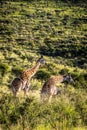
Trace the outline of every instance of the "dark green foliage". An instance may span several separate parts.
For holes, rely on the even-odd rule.
[[[86,43],[87,39],[86,32],[86,21],[86,9],[85,5],[81,10],[80,6],[74,7],[70,3],[71,7],[61,1],[56,0],[57,4],[57,8],[53,5],[51,5],[51,2],[55,4],[54,0],[52,1],[35,1],[28,0],[25,3],[22,1],[18,3],[17,2],[13,3],[9,1],[3,2],[2,3],[0,12],[1,16],[0,25],[0,30],[1,44],[9,43],[10,47],[10,49],[8,46],[7,51],[12,51],[11,49],[13,45],[18,55],[19,50],[18,47],[19,45],[21,50],[25,49],[26,51],[31,50],[35,52],[37,52],[37,51],[42,54],[49,56],[60,56],[66,59],[71,59],[71,66],[77,66],[84,65],[87,61],[86,62],[87,56],[86,58],[87,52],[87,48]],[[47,8],[53,8],[53,11],[46,10],[47,6],[49,7]],[[25,59],[25,57],[21,55],[21,59]],[[72,0],[69,1],[65,0],[69,3],[71,1],[76,2]],[[31,5],[32,9],[31,11],[30,7]],[[78,60],[73,60],[76,58]],[[63,6],[59,6],[62,5],[63,3]],[[80,54],[80,59],[79,57]],[[69,66],[68,62],[67,63]]]
[[[85,89],[87,92],[87,74],[84,75],[84,74],[80,75],[75,79],[76,84],[75,85],[76,89],[77,88]]]
[[[36,77],[37,79],[46,80],[50,77],[51,73],[45,70],[39,70],[36,75]]]
[[[18,66],[13,68],[12,69],[12,73],[17,76],[21,74],[23,70],[23,69]]]
[[[59,73],[63,75],[67,75],[69,71],[67,68],[63,68],[65,69],[62,69]]]
[[[87,2],[86,0],[60,0],[66,3],[67,1],[67,3],[70,2],[72,3],[70,4],[76,4],[83,3]],[[53,0],[57,3],[58,3],[58,0]]]
[[[0,69],[2,76],[5,74],[9,71],[9,66],[8,65],[4,63],[0,63]]]
[[[27,128],[30,130],[32,130],[38,126],[38,124],[43,124],[43,123],[48,125],[49,123],[52,128],[52,129],[56,129],[61,127],[62,128],[68,128],[74,126],[75,126],[80,123],[83,123],[83,121],[85,126],[87,122],[87,117],[86,119],[87,113],[86,115],[87,111],[86,106],[87,106],[86,99],[83,100],[83,98],[80,94],[74,93],[74,96],[69,105],[67,102],[66,104],[65,100],[62,99],[62,102],[54,102],[51,104],[45,103],[39,103],[33,98],[26,98],[26,100],[22,102],[19,102],[18,99],[8,95],[3,95],[1,99],[0,100],[0,121],[1,127],[6,129],[10,129],[12,125],[17,126],[15,125],[20,125],[23,129]]]
[[[55,50],[49,43],[49,46],[41,46],[40,49],[40,53],[44,55],[51,56],[57,56],[55,54]]]
[[[62,44],[64,45],[60,44],[57,44],[57,47],[59,48],[57,48],[52,45],[53,44],[48,42],[47,44],[49,44],[45,46],[41,46],[40,49],[40,53],[45,55],[52,56],[60,56],[65,58],[69,58],[70,60],[71,56],[73,58],[78,57],[78,58],[77,62],[76,60],[73,60],[74,67],[75,66],[79,65],[77,66],[84,65],[85,62],[86,64],[87,60],[86,62],[86,57],[87,53],[86,55],[87,49],[87,47],[83,45],[80,46],[79,44],[79,46],[77,45],[72,44],[74,45],[69,44],[71,45]],[[83,58],[81,58],[79,61],[79,55],[82,57],[85,57]],[[72,41],[73,43],[73,38]],[[65,42],[64,40],[63,42]]]
[[[87,96],[84,94],[79,93],[79,94],[74,95],[73,99],[75,102],[75,109],[79,114],[80,115],[76,118],[79,119],[81,121],[82,121],[83,124],[87,123],[87,117],[86,119],[87,115],[87,99],[83,97]],[[85,113],[85,114],[84,115],[84,113]]]

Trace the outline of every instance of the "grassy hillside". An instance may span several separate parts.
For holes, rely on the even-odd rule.
[[[0,3],[0,109],[1,107],[0,114],[0,127],[4,130],[12,129],[17,130],[34,130],[32,129],[43,130],[64,130],[68,129],[71,130],[84,128],[81,130],[86,130],[85,126],[87,125],[87,21],[87,6],[86,2],[81,2],[76,3],[74,0],[65,2],[61,0],[62,1],[51,0],[53,1],[47,0],[48,1],[43,0],[37,1],[39,0],[27,1],[2,1]],[[21,99],[19,102],[17,97],[16,101],[10,92],[10,84],[14,77],[19,75],[22,71],[35,65],[36,60],[41,56],[39,55],[44,55],[47,64],[40,67],[37,73],[31,81],[32,89],[30,93],[29,98],[24,98],[22,92],[18,95]],[[60,85],[63,89],[62,95],[58,95],[57,100],[53,99],[53,103],[51,104],[44,103],[42,104],[36,100],[40,98],[40,91],[43,84],[52,74],[56,75],[61,74],[66,74],[69,72],[75,80],[75,85],[68,84],[66,88]],[[78,126],[80,128],[74,128]],[[25,119],[25,121],[22,120]]]
[[[79,66],[83,65],[83,67],[87,66],[87,60],[86,62],[87,54],[87,43],[86,45],[87,39],[87,26],[86,22],[87,18],[86,11],[86,7],[84,3],[81,7],[76,5],[71,6],[69,2],[68,6],[67,4],[60,1],[56,4],[53,0],[53,2],[47,1],[49,2],[43,1],[38,1],[40,2],[33,1],[35,2],[4,2],[4,4],[1,4],[0,13],[0,23],[1,23],[0,27],[1,31],[0,36],[0,40],[2,44],[0,45],[1,50],[3,50],[2,56],[4,59],[5,55],[5,54],[11,59],[11,55],[10,57],[9,54],[6,54],[9,51],[13,53],[14,51],[14,58],[18,55],[19,59],[28,58],[27,53],[28,51],[32,50],[32,52],[35,52],[49,56],[60,56],[68,60],[71,64],[75,66]],[[26,53],[26,55],[24,54],[23,56],[22,51],[23,49]],[[7,52],[4,51],[7,50]],[[3,48],[2,46],[3,43]]]

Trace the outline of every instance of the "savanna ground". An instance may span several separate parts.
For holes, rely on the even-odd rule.
[[[68,1],[60,0],[62,1],[52,0],[53,1],[47,0],[48,1],[43,0],[37,1],[39,0],[13,1],[6,1],[2,0],[0,3],[0,126],[1,130],[87,130],[87,6],[86,2],[79,0],[77,2],[73,0]],[[36,74],[31,81],[31,90],[29,93],[28,97],[24,97],[23,92],[19,93],[16,99],[13,96],[11,92],[10,84],[14,77],[19,75],[22,71],[35,65],[36,61],[40,56],[40,55],[44,55],[46,61],[46,65],[41,66]],[[46,102],[42,103],[40,100],[40,91],[42,86],[47,79],[52,75],[66,74],[70,72],[75,81],[75,85],[69,84],[64,85],[61,84],[57,87],[62,88],[62,93],[58,95],[56,99],[54,98],[52,99],[52,103],[50,104]]]

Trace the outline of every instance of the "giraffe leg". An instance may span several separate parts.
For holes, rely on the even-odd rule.
[[[52,97],[52,95],[50,95],[48,99],[48,102],[51,103]]]
[[[28,93],[30,89],[30,83],[28,84],[27,82],[26,85],[24,89],[24,95],[26,96],[27,95],[28,97]]]
[[[16,97],[17,93],[17,91],[13,85],[12,88],[12,92],[14,97]]]
[[[42,102],[46,101],[46,93],[41,93],[40,98],[41,103]]]
[[[20,97],[17,98],[18,91],[16,90],[14,91],[13,92],[13,97],[15,100],[15,104],[20,101]]]
[[[14,87],[13,92],[14,97],[17,97],[17,95],[21,90],[21,86],[19,89],[15,89]]]
[[[13,92],[13,96],[16,97],[17,93],[15,92]]]
[[[40,97],[40,101],[43,102],[43,94],[41,92]]]
[[[21,91],[22,89],[23,83],[21,79],[17,78],[16,78],[12,81],[11,85],[13,94],[16,98],[17,93]]]
[[[56,86],[51,86],[51,88],[49,94],[48,102],[50,103],[52,98],[52,96],[56,94]]]

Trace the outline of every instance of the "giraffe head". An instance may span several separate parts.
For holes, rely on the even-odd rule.
[[[73,79],[69,73],[68,75],[64,76],[63,77],[63,82],[68,82],[69,84],[69,82],[73,84],[75,83]]]
[[[37,63],[45,64],[45,61],[42,55],[41,56],[37,61]]]

